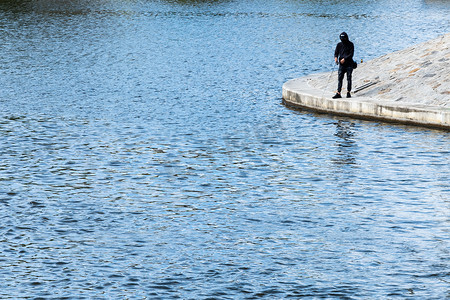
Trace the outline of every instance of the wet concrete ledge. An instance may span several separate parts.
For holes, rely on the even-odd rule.
[[[356,94],[351,98],[331,99],[334,94],[314,87],[309,82],[324,74],[319,74],[290,80],[283,85],[282,90],[283,101],[286,105],[299,108],[304,108],[316,111],[359,118],[392,122],[406,124],[440,128],[450,130],[450,108],[410,103],[402,103],[367,97],[360,97]]]

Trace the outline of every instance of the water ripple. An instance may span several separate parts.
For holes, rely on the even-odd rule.
[[[94,298],[210,299],[311,298],[367,299],[390,298],[442,299],[448,296],[450,200],[449,135],[442,131],[345,119],[288,109],[280,104],[280,87],[287,79],[329,69],[330,48],[345,21],[360,56],[367,59],[423,41],[447,30],[449,7],[441,1],[354,1],[350,3],[270,0],[241,3],[226,1],[79,1],[61,4],[26,1],[4,1],[0,3],[0,34],[2,41],[0,107],[0,273],[0,297],[5,299]]]

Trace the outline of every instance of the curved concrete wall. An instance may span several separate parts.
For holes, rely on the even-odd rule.
[[[450,108],[417,104],[410,104],[400,103],[365,97],[357,97],[350,98],[332,99],[333,94],[313,87],[307,82],[315,77],[313,76],[306,77],[290,80],[283,85],[282,94],[285,104],[291,106],[310,109],[333,114],[345,115],[358,118],[371,119],[426,126],[437,127],[450,130]]]

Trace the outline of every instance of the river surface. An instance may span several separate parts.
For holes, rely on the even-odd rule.
[[[51,1],[0,1],[0,299],[314,299],[450,299],[450,132],[391,124],[353,120],[293,110],[281,105],[281,87],[285,81],[315,72],[332,70],[333,50],[341,31],[347,31],[356,48],[356,58],[367,60],[433,38],[450,30],[450,2],[443,0],[399,0],[295,1],[291,0],[207,1],[135,1],[131,0]]]

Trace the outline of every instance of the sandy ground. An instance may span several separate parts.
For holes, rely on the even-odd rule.
[[[432,40],[422,43],[403,50],[386,55],[358,65],[353,74],[353,97],[363,96],[375,98],[381,100],[396,101],[407,104],[414,103],[433,106],[450,107],[450,33]],[[333,74],[327,73],[320,74],[309,81],[310,86],[329,91],[336,90],[337,86],[337,67]],[[345,97],[347,83],[345,77],[342,93]],[[367,88],[357,91],[361,87],[368,84],[374,84]]]

